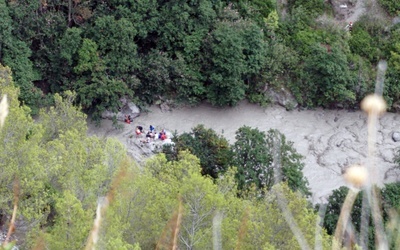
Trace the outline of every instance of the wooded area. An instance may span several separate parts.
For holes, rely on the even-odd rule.
[[[98,247],[104,249],[243,249],[301,249],[299,236],[309,248],[330,248],[334,229],[347,191],[343,188],[335,191],[329,199],[324,229],[318,228],[318,211],[305,199],[309,193],[306,179],[302,173],[302,157],[278,130],[271,130],[266,133],[244,126],[237,131],[235,144],[231,145],[214,131],[201,125],[177,137],[175,149],[167,148],[140,167],[129,159],[123,146],[114,140],[87,136],[86,116],[81,110],[98,118],[102,111],[120,109],[120,97],[126,96],[141,107],[165,98],[193,105],[205,100],[217,106],[234,105],[245,98],[265,106],[271,99],[266,89],[288,89],[302,107],[356,108],[363,97],[374,89],[376,74],[375,67],[380,58],[389,61],[383,95],[393,111],[400,105],[400,26],[372,16],[363,16],[349,32],[329,18],[331,6],[320,0],[288,0],[286,5],[270,1],[255,0],[249,1],[195,0],[191,1],[131,0],[87,1],[0,1],[0,98],[7,94],[10,112],[0,131],[0,229],[6,230],[14,210],[18,211],[13,235],[22,249],[83,249],[90,246],[91,235],[96,234]],[[382,188],[384,216],[391,247],[399,246],[396,227],[389,223],[392,208],[398,208],[398,182]],[[396,0],[379,0],[389,15],[397,15],[400,10]],[[93,220],[100,214],[101,227],[94,233]],[[353,223],[358,226],[357,200]],[[293,229],[294,225],[301,231],[300,237]],[[288,222],[286,214],[291,214],[293,221]]]
[[[233,1],[213,0],[171,1],[149,0],[145,1],[123,0],[97,1],[40,1],[0,0],[0,63],[11,68],[14,75],[14,80],[21,91],[20,99],[31,108],[33,114],[37,114],[39,108],[54,103],[54,94],[69,90],[77,92],[76,102],[86,111],[93,112],[95,118],[105,109],[117,110],[120,106],[119,97],[126,96],[141,106],[153,103],[162,98],[170,99],[194,105],[206,99],[214,105],[233,105],[245,98],[264,105],[271,100],[266,89],[287,89],[294,95],[297,102],[304,107],[340,107],[355,108],[363,97],[374,88],[376,62],[381,59],[388,59],[389,65],[384,93],[390,107],[397,107],[400,94],[398,79],[400,72],[400,62],[399,25],[393,25],[390,20],[366,15],[354,24],[351,33],[331,17],[333,6],[321,0],[289,0],[286,5],[271,0]],[[392,16],[400,9],[396,0],[379,0]]]

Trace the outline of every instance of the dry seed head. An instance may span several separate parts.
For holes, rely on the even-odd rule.
[[[360,165],[351,165],[346,171],[344,175],[345,180],[352,185],[357,188],[359,188],[363,186],[366,182],[368,178],[368,172],[366,168]]]
[[[386,103],[382,96],[376,94],[372,94],[367,96],[362,100],[361,104],[361,108],[366,112],[369,114],[373,113],[378,114],[383,114],[386,110]]]
[[[8,114],[8,108],[7,95],[4,95],[0,103],[0,129],[4,124],[5,120]]]

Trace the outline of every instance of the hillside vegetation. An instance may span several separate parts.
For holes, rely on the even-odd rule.
[[[33,114],[37,114],[40,107],[54,103],[54,94],[69,90],[77,92],[77,102],[86,111],[94,112],[96,118],[104,109],[117,110],[120,106],[119,97],[126,96],[140,105],[150,104],[165,98],[194,105],[204,99],[217,106],[232,105],[245,98],[261,104],[266,104],[270,101],[269,90],[288,89],[294,96],[297,103],[304,107],[358,107],[358,101],[374,88],[375,74],[375,65],[379,59],[388,59],[389,67],[384,93],[390,107],[399,105],[400,93],[398,79],[400,75],[400,62],[399,25],[366,15],[356,22],[351,33],[345,29],[346,24],[333,21],[332,6],[322,0],[290,0],[284,4],[270,0],[234,1],[213,0],[171,1],[150,0],[144,1],[122,0],[98,1],[40,1],[0,0],[0,62],[12,69],[15,81],[21,92],[20,99],[31,108]],[[381,4],[392,16],[400,10],[396,0],[380,0]]]

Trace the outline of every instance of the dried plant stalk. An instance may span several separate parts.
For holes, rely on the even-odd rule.
[[[171,249],[174,250],[178,249],[178,238],[180,227],[182,216],[182,211],[183,209],[182,204],[182,200],[180,196],[179,199],[179,205],[177,217],[174,224],[172,239],[173,239],[172,244],[172,245]]]
[[[359,192],[359,190],[350,189],[348,193],[341,209],[340,215],[337,223],[333,242],[332,247],[333,250],[340,250],[342,245],[342,239],[345,228],[347,226],[351,211],[355,200]]]
[[[241,242],[242,242],[245,235],[246,235],[247,229],[247,223],[249,216],[249,210],[250,209],[246,208],[243,215],[241,223],[238,234],[238,239],[237,241],[235,250],[240,250],[241,248]]]
[[[0,103],[0,129],[4,124],[4,123],[9,111],[8,110],[8,106],[7,95],[4,95]]]
[[[222,212],[218,210],[215,214],[213,218],[213,250],[222,250],[222,242],[221,229],[221,225],[223,217],[223,213]]]
[[[19,195],[20,192],[19,187],[19,182],[17,178],[15,178],[13,186],[14,200],[14,204],[12,216],[9,227],[7,235],[3,243],[4,248],[9,242],[11,236],[15,229],[15,223],[18,205]]]
[[[94,224],[91,230],[91,232],[88,238],[85,250],[94,250],[99,237],[99,232],[102,220],[102,216],[105,212],[109,205],[113,200],[115,196],[115,192],[122,181],[125,178],[127,171],[126,167],[122,167],[118,174],[111,184],[111,187],[109,192],[108,192],[106,198],[105,196],[103,200],[99,199],[98,204],[96,211],[96,217],[94,221]],[[123,164],[122,162],[123,166],[127,166],[129,163],[127,157],[125,161]]]
[[[307,250],[311,249],[304,236],[302,232],[298,226],[287,204],[288,204],[287,200],[285,196],[281,191],[281,187],[280,186],[276,186],[274,190],[275,194],[276,194],[278,206],[282,212],[284,218],[295,237],[300,246],[302,250]]]
[[[164,229],[158,242],[157,243],[156,248],[157,250],[162,249],[164,249],[165,245],[167,245],[168,240],[167,236],[166,236],[169,231],[171,231],[171,235],[170,242],[168,249],[178,249],[178,240],[180,227],[182,218],[183,210],[182,200],[180,196],[179,199],[179,206],[177,211],[175,211],[172,217],[167,224]]]
[[[315,250],[321,250],[323,249],[322,238],[322,234],[321,236],[322,230],[322,221],[325,215],[327,209],[327,205],[325,204],[321,204],[318,211],[318,216],[316,221],[315,238]]]

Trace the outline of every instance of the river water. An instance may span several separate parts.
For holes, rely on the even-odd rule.
[[[328,195],[335,189],[345,184],[342,174],[350,164],[374,164],[376,172],[373,177],[378,185],[399,180],[399,173],[393,161],[394,154],[399,146],[400,142],[393,142],[392,133],[400,129],[400,114],[388,113],[379,118],[376,131],[376,157],[368,159],[368,142],[367,117],[365,113],[361,111],[331,110],[315,109],[317,110],[288,111],[278,106],[263,108],[243,101],[235,107],[229,108],[218,108],[205,104],[195,107],[176,108],[171,111],[163,112],[156,106],[150,107],[148,112],[142,114],[134,120],[133,124],[124,124],[123,130],[112,130],[110,121],[103,121],[102,126],[98,128],[90,126],[89,134],[96,134],[102,136],[112,136],[117,138],[126,145],[131,155],[136,159],[140,158],[136,144],[129,143],[128,136],[133,135],[133,131],[136,125],[140,125],[147,129],[151,123],[158,130],[165,129],[169,131],[188,132],[198,124],[203,124],[221,134],[233,144],[235,140],[235,133],[238,128],[245,125],[264,131],[271,129],[277,129],[286,135],[288,141],[292,141],[295,148],[304,158],[305,167],[303,171],[308,180],[313,194],[311,198],[313,203],[325,202]]]

